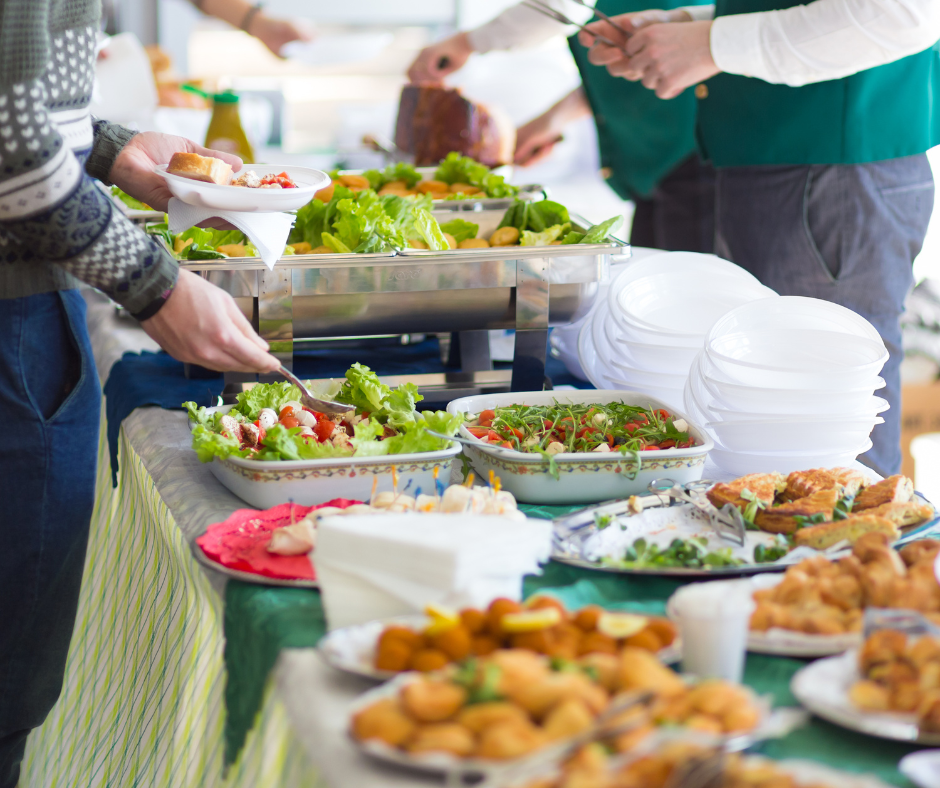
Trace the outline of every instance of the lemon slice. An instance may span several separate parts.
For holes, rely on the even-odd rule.
[[[608,612],[603,612],[598,619],[597,628],[599,632],[615,639],[623,639],[636,634],[646,628],[649,620],[645,617],[628,613]]]
[[[459,613],[455,610],[434,604],[430,604],[425,608],[425,613],[431,620],[430,624],[426,627],[425,632],[427,635],[434,636],[450,630],[460,625],[461,621]]]
[[[503,616],[500,622],[503,631],[510,634],[514,634],[537,631],[553,627],[561,622],[561,615],[559,609],[552,607],[548,607],[516,613],[510,613]]]

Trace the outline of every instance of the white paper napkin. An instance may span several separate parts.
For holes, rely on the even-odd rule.
[[[281,257],[295,219],[294,215],[285,213],[253,213],[226,211],[187,204],[175,198],[171,198],[168,205],[169,229],[171,233],[179,233],[210,218],[220,218],[230,223],[244,233],[258,250],[261,257],[266,266],[271,270]]]

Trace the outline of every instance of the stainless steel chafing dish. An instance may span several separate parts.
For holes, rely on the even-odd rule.
[[[604,244],[533,247],[499,247],[441,252],[414,250],[376,254],[335,254],[284,256],[271,272],[257,258],[233,258],[205,261],[183,261],[183,266],[202,275],[231,294],[286,366],[292,366],[294,348],[305,340],[385,334],[467,332],[514,328],[516,335],[511,390],[542,390],[548,327],[571,323],[587,313],[596,298],[599,283],[608,278],[611,258],[629,256],[629,245],[612,237]],[[487,237],[496,229],[504,210],[478,210],[469,218],[480,225],[480,237]],[[582,229],[590,223],[573,216],[573,227]],[[435,210],[436,217],[446,222],[449,212]]]

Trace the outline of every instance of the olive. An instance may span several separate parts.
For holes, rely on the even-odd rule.
[[[627,441],[626,437],[620,436],[616,436],[613,441],[615,446],[624,445]]]

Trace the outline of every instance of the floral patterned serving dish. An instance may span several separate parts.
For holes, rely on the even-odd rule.
[[[367,501],[372,496],[374,479],[377,492],[393,490],[393,476],[397,474],[398,490],[414,495],[419,491],[432,494],[436,488],[435,475],[445,487],[449,483],[452,461],[460,452],[460,444],[452,441],[447,448],[434,452],[363,457],[334,458],[311,460],[256,461],[233,457],[224,460],[214,459],[209,466],[214,476],[234,494],[256,508],[265,509],[292,501],[297,505],[312,506],[337,498]],[[231,405],[210,409],[228,412]]]
[[[449,413],[462,412],[473,418],[483,410],[509,405],[594,404],[621,402],[629,405],[665,409],[675,417],[684,419],[699,444],[691,448],[677,448],[635,453],[562,453],[555,455],[559,479],[551,474],[548,460],[537,454],[496,448],[476,439],[463,425],[460,429],[460,436],[479,442],[479,446],[465,446],[464,450],[475,472],[485,480],[491,470],[499,477],[503,488],[511,492],[518,501],[539,504],[588,504],[646,493],[648,484],[655,479],[671,479],[680,485],[701,479],[707,454],[714,446],[713,441],[690,417],[654,397],[639,392],[610,390],[524,392],[479,395],[457,399],[447,405]]]

